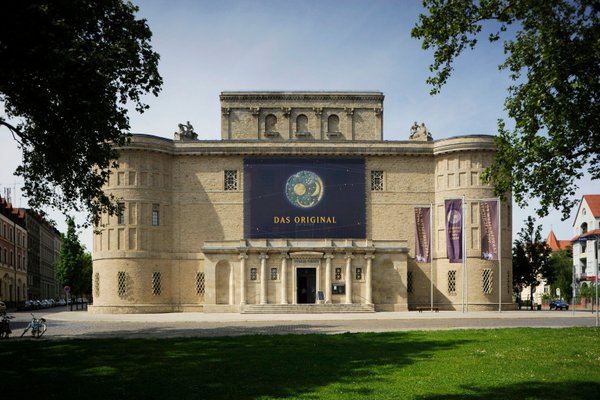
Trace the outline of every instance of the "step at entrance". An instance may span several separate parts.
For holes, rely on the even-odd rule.
[[[363,304],[299,304],[293,305],[271,304],[253,304],[243,306],[241,312],[243,314],[304,314],[327,313],[372,313],[375,311],[373,305]]]

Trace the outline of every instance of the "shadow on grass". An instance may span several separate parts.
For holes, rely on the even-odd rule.
[[[428,362],[435,352],[456,348],[467,341],[459,340],[437,341],[408,333],[384,334],[294,335],[249,336],[161,339],[105,339],[89,340],[13,341],[0,346],[0,365],[7,366],[2,378],[4,392],[17,393],[35,384],[37,393],[43,393],[45,398],[128,399],[140,398],[157,399],[256,399],[264,397],[281,398],[292,397],[309,398],[304,395],[328,384],[342,384],[347,392],[338,398],[357,397],[370,398],[377,383],[385,386],[389,371],[399,369],[417,362]],[[305,328],[295,325],[301,333]]]
[[[461,386],[462,393],[453,395],[449,394],[419,396],[414,398],[420,400],[442,400],[469,399],[492,400],[501,399],[505,400],[510,399],[537,399],[541,400],[556,399],[564,400],[573,399],[589,399],[598,398],[600,391],[600,383],[593,381],[583,381],[563,382],[549,382],[527,381],[504,386],[490,387],[471,387]]]

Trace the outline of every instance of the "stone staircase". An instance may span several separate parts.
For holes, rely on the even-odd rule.
[[[374,305],[362,304],[299,304],[295,305],[269,304],[251,304],[242,306],[241,314],[307,314],[330,313],[374,313]]]

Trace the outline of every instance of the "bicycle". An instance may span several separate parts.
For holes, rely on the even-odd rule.
[[[33,318],[26,327],[21,335],[23,337],[27,331],[31,330],[32,337],[39,338],[45,333],[47,328],[46,324],[46,320],[43,318],[36,318],[34,314],[31,314]]]
[[[10,319],[14,319],[14,316],[6,314],[7,313],[2,313],[1,315],[0,313],[1,318],[0,323],[0,339],[8,339],[10,334],[12,333],[12,331],[10,327]]]

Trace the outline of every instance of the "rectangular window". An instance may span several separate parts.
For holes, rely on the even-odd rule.
[[[335,280],[339,281],[340,280],[342,279],[342,268],[335,268]]]
[[[449,270],[448,273],[448,294],[454,297],[457,293],[456,292],[456,270]]]
[[[94,275],[94,280],[93,278],[94,284],[94,297],[97,298],[99,297],[100,292],[100,288],[99,273],[96,272]]]
[[[407,274],[407,293],[413,293],[413,287],[414,289],[413,280],[413,273],[412,271],[408,271]]]
[[[482,272],[482,292],[485,294],[492,294],[493,292],[493,277],[492,270],[490,269],[483,269]]]
[[[278,278],[278,269],[276,268],[271,268],[271,280],[277,280]]]
[[[119,271],[117,275],[117,286],[118,296],[122,298],[126,296],[128,291],[127,278],[126,272],[122,271]]]
[[[383,191],[384,189],[384,175],[383,171],[371,171],[371,190],[374,191]]]
[[[123,203],[118,203],[118,215],[117,213],[118,223],[120,225],[124,225],[125,223],[125,204]]]
[[[160,220],[159,209],[159,205],[157,204],[153,204],[152,207],[152,225],[155,226],[159,226]]]
[[[238,182],[237,171],[235,170],[225,170],[224,173],[224,190],[227,191],[234,191],[238,190]]]
[[[355,280],[359,281],[362,280],[362,268],[356,268],[355,271]]]
[[[196,295],[199,296],[203,297],[205,293],[205,276],[204,272],[197,272],[196,275]]]
[[[257,268],[251,268],[250,271],[250,280],[252,281],[256,281],[257,279]]]
[[[159,296],[161,293],[161,272],[156,272],[155,270],[152,275],[152,294],[155,296]]]

